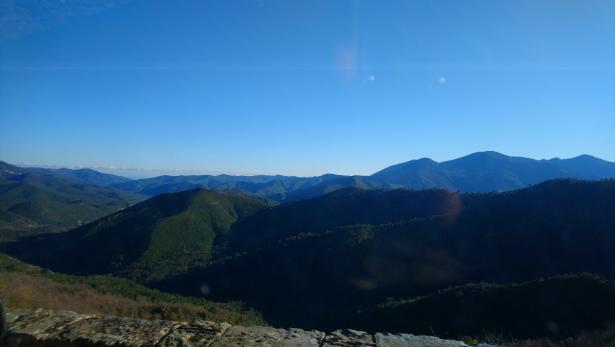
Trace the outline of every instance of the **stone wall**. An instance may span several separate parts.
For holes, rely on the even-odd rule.
[[[352,330],[338,330],[328,334],[318,331],[309,331],[298,329],[279,329],[268,327],[248,327],[203,321],[196,321],[191,323],[159,320],[149,320],[80,314],[68,311],[40,310],[8,310],[6,317],[8,332],[0,345],[10,347],[33,347],[40,346],[49,347],[64,346],[68,347],[145,346],[180,347],[197,346],[228,347],[241,346],[317,346],[322,347],[326,346],[421,347],[457,347],[468,346],[462,342],[440,339],[430,336],[416,336],[408,334],[391,334],[381,333],[373,334]],[[479,345],[485,347],[489,345]]]

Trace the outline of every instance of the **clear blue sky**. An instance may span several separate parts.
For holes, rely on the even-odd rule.
[[[344,174],[369,174],[391,164],[422,157],[445,160],[477,151],[490,150],[536,158],[569,157],[584,153],[615,161],[615,1],[408,1],[279,1],[135,0],[95,14],[53,17],[41,28],[0,42],[0,161],[49,165],[134,168],[212,172],[314,175],[330,172]]]

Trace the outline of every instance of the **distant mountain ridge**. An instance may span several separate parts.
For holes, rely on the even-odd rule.
[[[89,222],[129,206],[146,198],[140,194],[124,191],[104,185],[101,182],[108,182],[119,181],[115,176],[102,174],[92,170],[53,170],[34,168],[21,168],[0,161],[0,240],[17,238],[27,235],[52,232],[61,232]],[[92,184],[93,180],[101,184]]]
[[[0,171],[4,172],[14,171],[12,172],[30,173],[34,173],[53,176],[80,181],[84,183],[102,186],[109,186],[128,182],[132,179],[116,175],[100,172],[93,169],[87,168],[72,169],[66,168],[54,168],[32,167],[20,167],[0,161]]]
[[[457,159],[440,162],[424,158],[390,166],[369,176],[347,176],[331,174],[311,177],[272,175],[242,176],[223,175],[165,176],[134,180],[89,169],[67,169],[21,168],[0,161],[0,173],[4,184],[0,193],[1,210],[0,221],[0,238],[23,236],[25,232],[63,231],[128,206],[147,197],[193,189],[206,189],[217,191],[234,190],[267,198],[279,202],[297,201],[315,197],[345,188],[377,189],[386,190],[400,188],[416,190],[429,189],[442,189],[461,192],[481,192],[506,191],[524,188],[547,180],[569,178],[591,180],[615,178],[615,164],[589,155],[582,155],[568,159],[546,159],[538,160],[521,157],[513,157],[491,151],[474,153]],[[77,210],[68,210],[69,205],[76,206]],[[20,185],[18,190],[14,184]]]
[[[515,157],[507,156],[497,152],[489,151],[474,153],[460,158],[439,163],[427,158],[409,161],[386,168],[370,176],[395,186],[418,189],[437,188],[443,188],[465,192],[477,192],[504,191],[522,188],[551,179],[562,178],[571,178],[591,180],[610,178],[615,177],[615,163],[610,162],[587,155],[583,155],[568,159],[560,159],[538,160],[522,157]]]
[[[329,174],[313,177],[277,176],[234,176],[228,175],[162,176],[113,184],[115,188],[152,196],[158,194],[196,188],[205,188],[218,191],[225,190],[238,190],[263,196],[280,202],[300,200],[313,197],[346,187],[391,189],[396,188],[419,189],[441,188],[453,191],[472,192],[506,191],[523,188],[551,179],[570,178],[590,180],[615,178],[615,164],[589,155],[583,155],[568,159],[537,160],[523,157],[514,157],[491,151],[474,153],[460,158],[439,163],[428,158],[413,160],[388,167],[369,176],[348,176]]]
[[[79,180],[91,184],[103,186],[110,186],[116,184],[126,183],[131,181],[131,179],[125,177],[104,173],[91,169],[86,168],[82,169],[69,169],[65,168],[55,169],[38,169],[37,167],[36,171],[53,175],[60,177]]]
[[[435,188],[463,192],[485,192],[514,190],[527,187],[547,180],[569,178],[591,180],[615,178],[615,163],[600,159],[586,154],[567,159],[556,158],[539,160],[522,157],[509,156],[493,151],[473,153],[456,159],[440,162],[427,158],[416,159],[390,166],[368,176],[355,175],[351,176],[331,174],[309,177],[274,175],[237,176],[224,174],[214,175],[160,176],[134,180],[119,176],[102,173],[89,169],[63,169],[19,168],[24,171],[40,173],[77,180],[90,184],[111,187],[119,190],[151,197],[159,194],[201,188],[217,191],[234,190],[257,195],[280,202],[296,201],[318,196],[343,188],[352,187],[366,189],[387,189],[402,188],[418,190]]]

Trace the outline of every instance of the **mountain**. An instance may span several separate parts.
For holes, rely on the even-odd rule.
[[[236,192],[215,192],[199,189],[194,189],[171,194],[162,194],[86,225],[62,234],[46,235],[25,239],[17,243],[9,244],[9,251],[36,264],[40,264],[58,271],[79,274],[91,274],[112,273],[119,274],[146,282],[182,272],[192,266],[207,263],[215,253],[214,241],[229,230],[231,224],[269,206],[270,201]]]
[[[296,201],[310,198],[343,188],[351,187],[367,189],[392,189],[397,188],[420,189],[441,188],[453,191],[468,192],[506,191],[523,188],[547,180],[561,178],[572,178],[592,180],[608,178],[615,178],[615,163],[610,162],[587,155],[566,159],[537,160],[520,157],[511,157],[495,152],[478,152],[456,159],[439,163],[428,158],[409,161],[386,168],[370,176],[348,176],[329,174],[312,177],[304,177],[273,175],[239,176],[225,175],[164,176],[135,180],[113,175],[101,173],[90,169],[61,169],[21,168],[22,171],[49,175],[76,180],[89,184],[112,187],[116,189],[145,196],[155,196],[159,194],[199,188],[217,191],[234,190],[257,195],[280,202]]]
[[[469,283],[486,282],[505,285],[568,273],[592,273],[615,279],[615,181],[551,180],[528,188],[500,193],[459,193],[442,190],[409,191],[402,189],[385,190],[341,189],[310,199],[273,206],[266,200],[236,192],[216,192],[199,189],[160,195],[87,225],[62,234],[33,237],[1,245],[6,252],[19,258],[53,270],[77,274],[111,273],[128,277],[162,290],[190,296],[202,296],[215,301],[242,301],[261,312],[266,320],[274,325],[329,329],[358,327],[365,318],[357,312],[369,312],[388,300],[401,301]],[[463,312],[450,312],[458,317]],[[425,327],[415,326],[417,332]]]
[[[350,187],[364,189],[380,189],[389,187],[386,183],[363,176],[345,176],[328,174],[328,175],[319,176],[317,180],[309,181],[297,188],[293,190],[292,189],[285,193],[281,201],[296,201],[310,198],[329,193],[341,189]]]
[[[341,190],[319,197],[266,209],[236,223],[220,246],[226,256],[219,257],[205,266],[154,284],[158,288],[187,295],[199,295],[200,284],[207,283],[207,297],[214,300],[240,300],[262,312],[266,320],[274,324],[327,329],[354,326],[356,310],[365,310],[390,298],[405,298],[423,295],[451,286],[475,282],[510,283],[567,273],[588,272],[615,278],[615,181],[592,182],[568,180],[555,180],[520,190],[503,193],[461,194],[437,190],[411,192],[400,190],[381,191]]]
[[[45,175],[55,176],[61,178],[69,179],[73,181],[79,181],[83,183],[102,186],[118,185],[132,181],[131,179],[124,177],[100,172],[95,170],[86,168],[82,169],[78,169],[58,168],[59,169],[36,167],[19,167],[0,161],[0,167],[5,169],[12,168],[13,171],[17,171],[23,173],[35,173]]]
[[[229,175],[175,176],[163,176],[113,184],[114,188],[151,196],[159,194],[197,188],[204,188],[217,191],[236,190],[258,195],[280,202],[296,201],[313,197],[343,188],[352,187],[370,189],[392,189],[397,188],[420,189],[439,188],[463,192],[478,192],[505,191],[523,188],[547,180],[561,178],[571,178],[593,180],[607,178],[615,178],[615,163],[609,162],[587,155],[566,159],[537,160],[520,157],[511,157],[495,152],[479,152],[457,159],[439,163],[428,158],[409,161],[386,168],[370,176],[346,176],[329,174],[313,177],[277,176],[233,176]]]
[[[475,153],[456,159],[439,163],[428,159],[423,159],[411,161],[389,167],[370,176],[392,185],[411,188],[443,188],[465,192],[477,192],[504,191],[522,188],[551,179],[562,178],[572,178],[592,180],[615,177],[615,163],[605,161],[588,155],[584,155],[569,159],[536,160],[522,157],[511,157],[493,151]]]
[[[442,190],[433,190],[411,191],[402,189],[390,190],[368,190],[352,188],[344,188],[322,196],[293,203],[289,203],[265,210],[233,225],[232,231],[225,239],[225,246],[230,253],[241,252],[267,247],[276,242],[291,237],[298,237],[314,235],[337,227],[349,225],[371,225],[410,220],[446,214],[456,209],[459,199],[458,194]]]
[[[398,187],[403,187],[419,189],[438,188],[442,188],[452,190],[456,190],[454,185],[451,182],[451,173],[441,170],[439,163],[427,158],[422,158],[391,166],[382,170],[370,176],[370,177],[382,180],[390,185]]]
[[[202,188],[218,191],[233,190],[259,195],[277,201],[294,201],[317,196],[341,188],[348,187],[371,188],[383,188],[387,185],[372,178],[360,176],[346,176],[328,174],[316,177],[274,176],[259,175],[255,176],[239,176],[223,175],[213,176],[209,175],[191,176],[163,176],[126,182],[112,185],[118,189],[153,196],[163,193],[176,192],[189,189]]]
[[[129,206],[134,203],[144,198],[139,194],[123,191],[110,187],[105,187],[89,184],[79,180],[62,177],[56,174],[38,170],[33,170],[16,167],[0,161],[0,239],[12,239],[27,235],[49,232],[59,232],[68,230]]]
[[[120,176],[104,173],[90,169],[66,169],[68,168],[53,169],[33,168],[29,170],[46,174],[55,175],[59,177],[75,180],[94,185],[105,186],[110,186],[125,183],[132,181],[131,179]]]
[[[610,162],[588,155],[582,155],[569,159],[563,159],[555,158],[548,161],[553,165],[574,173],[586,179],[599,179],[613,177],[613,172],[615,169],[615,163]]]

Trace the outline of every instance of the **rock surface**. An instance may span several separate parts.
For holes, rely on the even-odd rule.
[[[430,336],[417,336],[409,334],[389,334],[377,333],[375,336],[377,346],[382,347],[455,347],[462,347],[467,346],[465,343],[453,340],[445,340]]]
[[[343,330],[337,330],[327,335],[324,340],[323,347],[327,347],[338,346],[342,347],[357,346],[364,346],[375,347],[376,345],[374,339],[372,335],[362,331],[358,331],[350,329],[345,329]]]
[[[1,346],[30,347],[46,346],[91,347],[121,346],[126,347],[178,347],[205,346],[212,347],[257,346],[269,347],[314,346],[322,347],[329,346],[347,347],[352,346],[387,347],[463,347],[468,345],[459,341],[445,340],[430,336],[418,336],[407,334],[388,334],[380,333],[374,334],[348,329],[335,331],[328,334],[318,331],[307,331],[299,329],[279,329],[268,327],[248,327],[203,321],[197,321],[189,323],[160,320],[149,320],[80,314],[68,311],[40,310],[8,310],[6,317],[9,332],[0,343]]]

